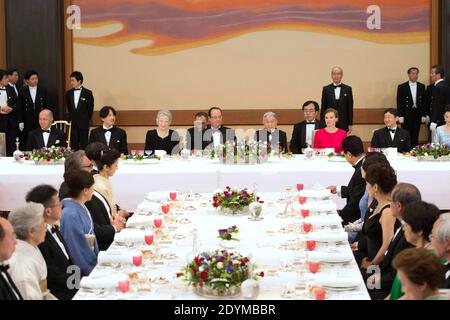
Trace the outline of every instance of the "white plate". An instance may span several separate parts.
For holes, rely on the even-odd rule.
[[[341,157],[332,157],[327,159],[329,160],[327,161],[332,162],[346,162],[346,159]]]
[[[140,161],[128,160],[124,160],[123,163],[129,165],[152,165],[159,164],[160,162],[160,160],[154,159],[147,159]]]

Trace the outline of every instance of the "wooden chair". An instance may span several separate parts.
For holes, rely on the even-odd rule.
[[[69,148],[71,147],[70,143],[71,137],[71,126],[72,126],[71,122],[63,121],[55,121],[54,123],[53,121],[52,127],[56,127],[58,129],[62,131],[66,134],[67,140],[67,147]]]

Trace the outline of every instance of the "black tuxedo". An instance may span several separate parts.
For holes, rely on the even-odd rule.
[[[90,127],[91,127],[93,111],[94,111],[94,99],[92,91],[83,87],[82,88],[78,104],[76,109],[75,106],[74,95],[75,89],[69,90],[66,94],[66,102],[72,125],[71,140],[71,149],[76,150],[85,149],[88,144],[89,132]]]
[[[123,154],[128,155],[128,151],[127,136],[126,131],[118,127],[114,127],[110,130],[111,134],[111,138],[108,146],[105,136],[105,129],[101,126],[91,131],[89,139],[89,144],[96,142],[100,142],[106,145],[112,149],[116,149],[118,151]]]
[[[23,298],[8,272],[9,271],[2,269],[5,267],[2,265],[0,265],[0,301],[17,301],[19,296],[19,300],[23,300]],[[5,275],[8,280],[7,282],[4,277]],[[16,294],[13,293],[15,292]]]
[[[387,252],[381,264],[380,263],[381,280],[380,285],[382,289],[370,290],[369,289],[369,293],[373,299],[383,299],[389,295],[396,273],[395,269],[392,266],[392,262],[396,255],[403,250],[409,248],[414,247],[406,241],[403,230],[400,230],[396,237],[392,240],[390,244]],[[363,275],[365,279],[371,275],[369,274]]]
[[[426,103],[426,88],[424,84],[417,82],[416,106],[414,108],[414,102],[409,81],[398,86],[397,95],[397,106],[399,117],[404,117],[404,123],[402,126],[403,129],[407,130],[410,134],[412,146],[417,146],[418,142],[421,125],[421,117],[426,116],[427,112]]]
[[[67,147],[67,137],[65,133],[60,130],[56,128],[51,128],[51,130],[47,145],[45,145],[42,129],[37,129],[30,132],[27,139],[27,145],[26,150],[28,151],[37,150],[45,147],[49,148],[53,146],[58,147]]]
[[[202,150],[204,149],[203,136],[205,132],[205,130],[200,130],[194,127],[191,128],[187,130],[186,141],[186,146],[187,150]],[[191,142],[194,141],[194,143]]]
[[[232,141],[236,141],[236,137],[235,132],[233,129],[222,126],[219,130],[221,134],[221,144],[225,144],[227,142]],[[209,148],[213,147],[214,140],[213,139],[213,129],[209,126],[208,126],[205,131],[203,137],[203,149]]]
[[[445,125],[444,115],[445,113],[445,109],[446,105],[450,104],[450,89],[448,85],[445,81],[442,81],[433,87],[432,91],[430,105],[430,118],[432,123],[436,123],[438,127],[439,126]]]
[[[450,262],[448,262],[444,267],[444,275],[445,281],[443,287],[445,289],[450,289]]]
[[[306,131],[307,123],[308,122],[304,121],[300,123],[299,123],[294,126],[291,143],[290,149],[293,154],[303,154],[302,149],[304,149],[308,147],[306,143]],[[324,128],[324,127],[323,123],[317,120],[316,122],[315,120],[315,130],[318,130]]]
[[[46,262],[48,273],[47,278],[48,288],[54,296],[55,295],[59,300],[71,300],[78,290],[70,290],[67,285],[67,281],[71,275],[67,273],[69,267],[73,265],[67,245],[59,230],[55,233],[62,243],[70,259],[68,259],[49,230],[46,233],[45,241],[38,246]]]
[[[8,84],[8,88],[9,86],[13,91],[14,94],[16,98],[17,100],[19,95],[20,89],[17,85],[16,85],[15,89],[11,84]],[[17,93],[16,91],[17,88]]]
[[[277,148],[281,148],[282,153],[287,153],[288,151],[287,139],[287,135],[284,131],[277,129],[271,134],[272,138],[272,141],[270,141],[270,135],[266,129],[258,130],[255,134],[255,139],[256,141],[267,142],[270,149],[271,150],[279,151],[277,149]]]
[[[362,160],[354,167],[355,171],[348,185],[349,186],[342,186],[341,193],[342,198],[347,199],[347,203],[340,213],[343,220],[343,225],[347,225],[348,223],[353,222],[359,219],[361,214],[360,212],[359,203],[361,199],[365,193],[366,189],[366,183],[362,176],[361,169],[363,160]]]
[[[341,92],[339,101],[336,100],[335,93],[335,87],[333,83],[323,88],[322,96],[321,115],[321,119],[323,123],[325,120],[325,111],[330,108],[337,110],[339,114],[339,121],[337,127],[346,131],[348,131],[348,127],[353,125],[353,115],[354,101],[353,97],[352,88],[344,84],[341,85]]]
[[[102,251],[106,251],[110,246],[114,240],[116,232],[114,227],[112,226],[109,214],[102,201],[95,194],[90,201],[85,204],[91,214],[92,219],[94,224],[94,231],[98,242],[99,250]]]
[[[5,89],[0,91],[0,95],[7,95],[7,105],[14,110],[9,114],[0,114],[0,132],[4,132],[6,136],[6,150],[7,156],[12,156],[16,148],[16,141],[18,130],[18,122],[20,118],[20,110],[14,89],[10,86],[6,86]]]
[[[19,97],[19,102],[18,102],[21,114],[19,123],[23,121],[25,126],[24,133],[24,137],[27,138],[29,133],[30,132],[40,127],[39,122],[39,113],[43,110],[48,108],[48,95],[46,89],[38,85],[36,95],[35,101],[34,103],[31,95],[29,86],[25,86],[20,90]]]
[[[371,143],[371,148],[398,148],[399,153],[405,153],[411,151],[411,141],[410,137],[409,132],[404,129],[397,127],[395,135],[392,141],[390,130],[386,127],[373,132],[374,134]]]

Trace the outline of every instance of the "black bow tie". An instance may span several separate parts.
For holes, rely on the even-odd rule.
[[[49,133],[50,135],[51,131],[52,130],[47,130],[41,129],[42,133]]]
[[[77,89],[74,89],[74,91],[81,91],[81,88]]]
[[[310,125],[314,125],[317,123],[314,121],[307,121],[307,124]]]
[[[341,85],[334,85],[335,90],[336,88],[340,88],[343,86]]]
[[[106,133],[110,132],[110,134],[112,129],[104,129],[103,127],[103,132]]]
[[[6,89],[4,89],[0,88],[0,91],[6,91]]]
[[[396,133],[396,129],[389,129],[390,132],[395,134]]]
[[[4,272],[9,271],[7,270],[11,267],[8,265],[0,265],[0,272]]]
[[[53,226],[51,229],[51,233],[53,234],[59,231],[59,226]]]

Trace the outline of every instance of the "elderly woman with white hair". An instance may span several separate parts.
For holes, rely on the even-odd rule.
[[[286,133],[284,131],[277,129],[278,123],[277,117],[275,113],[271,112],[267,112],[263,117],[263,121],[264,129],[257,131],[255,135],[255,140],[258,141],[267,142],[271,152],[272,151],[286,153],[288,152],[287,137]]]
[[[170,129],[170,126],[172,122],[172,113],[167,110],[162,110],[158,112],[156,120],[157,129],[148,131],[146,136],[145,149],[153,152],[161,150],[165,151],[169,155],[174,155],[180,153],[180,140],[179,136],[177,132]]]
[[[430,239],[432,241],[432,245],[435,250],[437,256],[442,259],[446,261],[445,266],[445,282],[443,287],[450,290],[450,213],[446,213],[441,215],[439,220],[435,223]]]
[[[45,241],[47,226],[43,216],[44,210],[44,205],[33,203],[27,203],[24,207],[16,209],[10,213],[8,219],[13,227],[17,237],[17,242],[16,249],[10,260],[11,276],[14,281],[24,300],[55,300],[56,298],[51,294],[47,288],[47,269],[46,262],[37,246]]]

